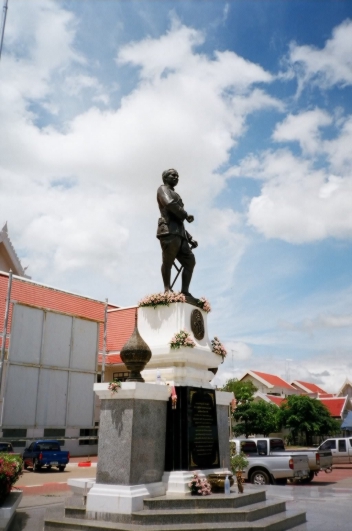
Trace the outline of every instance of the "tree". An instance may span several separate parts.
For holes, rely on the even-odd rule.
[[[263,400],[256,402],[252,401],[246,404],[245,407],[237,407],[233,415],[237,423],[234,427],[234,432],[236,436],[244,434],[247,437],[252,434],[261,434],[268,437],[270,433],[277,431],[279,426],[278,419],[279,410],[277,406],[271,403],[268,403]]]
[[[240,381],[236,378],[227,381],[225,385],[221,389],[222,391],[233,392],[235,396],[237,402],[241,402],[252,399],[254,394],[257,390],[257,387],[250,381]]]
[[[233,431],[236,436],[243,435],[247,437],[252,434],[262,434],[266,436],[273,432],[277,431],[278,427],[278,408],[274,404],[263,401],[254,402],[253,394],[258,390],[251,381],[239,381],[236,379],[230,379],[221,390],[233,392],[236,399],[236,408],[233,413],[233,417],[236,422]]]
[[[290,395],[280,406],[280,413],[279,415],[280,425],[290,430],[295,444],[297,437],[300,433],[304,434],[306,443],[308,445],[312,444],[312,435],[321,435],[321,436],[338,432],[340,428],[339,422],[332,418],[328,410],[323,403],[318,400],[305,395]]]

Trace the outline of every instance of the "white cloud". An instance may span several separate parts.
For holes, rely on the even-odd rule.
[[[219,387],[223,386],[229,379],[236,378],[243,375],[243,370],[242,368],[243,364],[250,364],[250,359],[253,353],[251,348],[246,343],[240,342],[226,342],[225,347],[227,351],[227,355],[223,363],[219,365],[218,371],[212,382],[213,385]]]
[[[309,82],[318,84],[322,87],[327,88],[337,84],[344,86],[352,84],[352,58],[351,54],[352,44],[352,20],[346,20],[334,29],[332,34],[332,38],[326,41],[324,48],[318,50],[316,47],[307,45],[300,46],[295,43],[291,44],[290,51],[289,60],[291,64],[297,72],[301,88]]]
[[[292,243],[301,243],[322,240],[329,237],[342,238],[352,238],[352,212],[349,205],[352,201],[352,179],[351,175],[340,176],[329,173],[327,169],[314,169],[314,158],[306,159],[294,156],[287,148],[275,151],[267,151],[258,156],[252,155],[243,160],[240,165],[229,173],[236,176],[243,176],[264,180],[260,195],[250,201],[248,212],[248,223],[268,238],[279,238]],[[332,150],[336,140],[324,143],[325,153]],[[306,137],[306,133],[302,132],[301,139]],[[342,132],[343,144],[345,132]]]
[[[332,120],[328,113],[320,109],[316,109],[311,111],[302,112],[296,115],[289,114],[284,121],[276,126],[272,136],[275,141],[280,142],[290,142],[295,141],[299,142],[302,150],[307,154],[313,154],[321,148],[320,128],[331,124]]]
[[[351,148],[352,142],[352,116],[347,116],[339,128],[340,133],[336,138],[325,142],[324,145],[325,150],[328,155],[332,170],[334,172],[350,177],[352,174],[352,152]]]
[[[118,63],[140,67],[140,80],[132,91],[122,99],[120,106],[102,111],[90,104],[81,111],[82,101],[72,113],[74,117],[57,127],[51,124],[38,128],[42,108],[49,109],[60,117],[63,97],[70,108],[84,90],[91,90],[96,98],[109,94],[99,79],[84,70],[86,62],[75,47],[75,18],[55,2],[37,2],[36,18],[32,12],[26,56],[19,59],[15,56],[28,8],[12,16],[11,42],[14,52],[6,56],[0,86],[2,100],[0,141],[2,196],[0,200],[4,218],[9,219],[14,241],[25,251],[26,261],[30,262],[32,277],[55,282],[64,272],[82,270],[99,271],[119,282],[123,282],[122,275],[131,274],[125,254],[138,248],[137,261],[143,260],[150,271],[160,253],[155,238],[156,222],[158,215],[155,195],[164,168],[176,166],[180,173],[180,191],[188,209],[197,216],[192,231],[202,247],[211,246],[215,251],[225,244],[230,253],[221,263],[228,277],[243,251],[243,242],[237,232],[242,219],[230,208],[223,210],[214,207],[213,200],[225,186],[227,179],[216,170],[228,160],[230,151],[243,131],[248,113],[280,104],[253,85],[271,82],[272,76],[259,66],[243,59],[232,52],[217,52],[212,59],[196,52],[195,47],[204,41],[203,33],[176,23],[159,39],[147,39],[124,46],[118,53]],[[145,286],[141,274],[134,285],[139,297]],[[53,63],[49,59],[53,47],[60,47],[60,54]],[[20,209],[14,220],[11,207],[15,202]],[[51,32],[54,39],[46,53]],[[38,65],[37,84],[32,81]],[[57,75],[61,80],[59,86],[65,93],[59,93]]]
[[[295,331],[301,331],[310,332],[321,329],[351,328],[352,328],[352,314],[346,315],[320,315],[313,319],[304,319],[301,323],[294,324],[284,321],[279,322],[279,326],[285,329]]]

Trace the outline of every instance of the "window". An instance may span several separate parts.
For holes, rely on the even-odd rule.
[[[336,440],[328,440],[323,443],[320,448],[321,450],[336,449]]]
[[[258,440],[257,443],[258,454],[261,455],[267,455],[267,441],[265,440]]]
[[[47,451],[45,450],[52,451],[58,451],[60,450],[60,446],[49,441],[47,442],[43,442],[37,445],[37,449],[40,451]]]
[[[282,439],[271,439],[270,442],[270,451],[275,452],[281,451],[285,451],[284,443],[283,443]]]
[[[95,429],[80,429],[80,437],[92,437],[89,439],[80,439],[79,441],[79,445],[94,445],[98,444],[98,428],[93,428]]]
[[[338,443],[338,451],[340,452],[344,452],[348,451],[346,449],[346,441],[344,440],[339,440]]]
[[[114,372],[113,375],[113,379],[120,380],[122,382],[126,381],[130,374],[129,372]]]
[[[14,447],[25,447],[26,445],[27,429],[3,429],[3,438],[14,438],[11,442]],[[22,440],[15,440],[17,439],[24,439]]]
[[[52,438],[58,441],[61,447],[65,445],[65,441],[64,439],[60,439],[60,437],[65,437],[65,429],[53,428],[45,428],[44,431],[44,437],[47,438]]]
[[[253,441],[241,441],[240,444],[241,452],[243,452],[248,455],[249,454],[257,454],[257,446],[255,442]]]

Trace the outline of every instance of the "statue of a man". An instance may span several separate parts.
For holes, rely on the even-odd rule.
[[[185,210],[181,197],[175,192],[174,188],[178,183],[179,177],[178,172],[174,169],[170,169],[162,172],[162,177],[164,184],[159,187],[157,191],[157,199],[161,217],[158,222],[157,237],[160,242],[162,250],[162,265],[161,269],[165,292],[171,291],[171,271],[174,260],[177,259],[183,267],[182,276],[182,285],[181,292],[185,295],[193,298],[189,291],[189,288],[195,264],[195,259],[192,249],[199,245],[185,229],[183,221],[185,220],[189,223],[194,222],[194,216],[188,214]]]

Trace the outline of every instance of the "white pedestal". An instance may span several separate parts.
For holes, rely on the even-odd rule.
[[[88,493],[86,509],[88,518],[90,517],[89,513],[95,513],[90,515],[99,518],[99,513],[120,514],[130,515],[133,512],[143,510],[143,499],[151,497],[162,496],[165,494],[165,486],[162,482],[154,483],[130,486],[126,485],[118,485],[94,484]]]
[[[210,382],[215,375],[208,369],[217,368],[223,359],[211,351],[211,343],[208,336],[207,319],[207,313],[199,308],[203,317],[205,333],[203,339],[197,340],[191,330],[191,314],[197,308],[187,303],[172,303],[168,306],[146,307],[138,307],[138,330],[152,351],[152,357],[142,374],[146,382],[155,383],[159,371],[163,382],[172,386],[193,386],[211,388]],[[179,333],[181,329],[189,332],[195,344],[195,348],[185,347],[178,349],[171,349],[170,342],[175,333]]]
[[[190,490],[188,484],[196,473],[200,478],[204,478],[206,479],[209,474],[214,474],[225,473],[230,475],[232,473],[227,469],[216,469],[199,470],[191,471],[181,471],[165,472],[163,476],[163,482],[165,486],[166,490],[166,494],[175,494],[182,495],[189,494]]]

